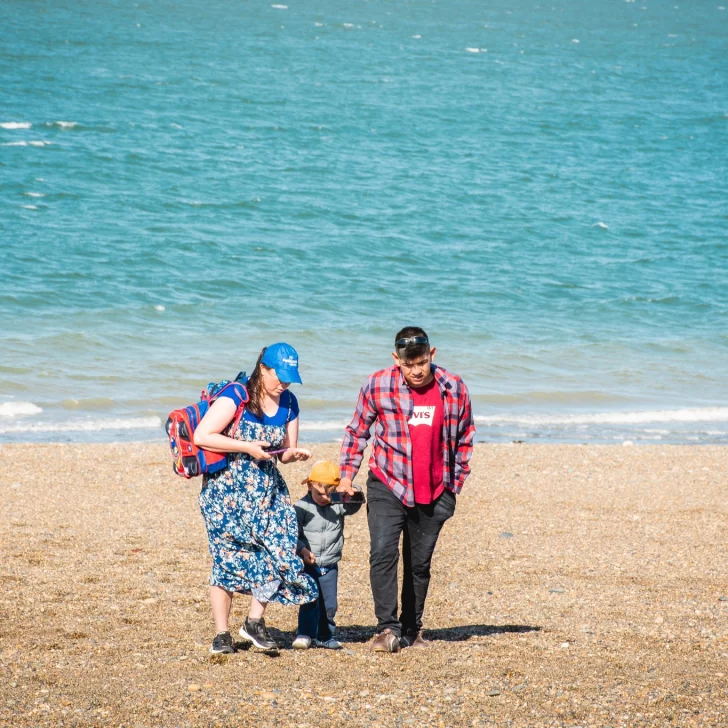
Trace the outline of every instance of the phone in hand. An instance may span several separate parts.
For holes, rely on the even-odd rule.
[[[357,491],[352,495],[342,492],[334,491],[328,494],[332,504],[339,503],[365,503],[365,498],[362,491]]]
[[[281,454],[285,452],[290,448],[281,448],[283,449],[269,450],[265,450],[265,452],[271,455],[280,454]]]

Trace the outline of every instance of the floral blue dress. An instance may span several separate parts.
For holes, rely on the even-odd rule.
[[[296,554],[298,529],[296,516],[286,484],[276,465],[276,459],[258,461],[243,453],[231,453],[229,457],[229,466],[218,473],[205,476],[199,499],[200,508],[206,525],[212,562],[211,584],[233,592],[252,594],[261,601],[271,601],[289,605],[300,605],[315,600],[319,593],[313,579],[303,572],[303,562]],[[246,441],[263,440],[269,442],[271,450],[281,448],[286,436],[286,425],[291,413],[290,402],[296,400],[290,392],[281,395],[279,415],[284,406],[288,417],[264,418],[262,423],[247,411],[232,437]],[[283,418],[282,424],[270,424],[265,421],[279,422]]]

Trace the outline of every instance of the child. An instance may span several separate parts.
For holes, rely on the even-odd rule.
[[[327,461],[319,461],[313,465],[310,475],[302,483],[308,485],[308,493],[294,505],[298,521],[298,549],[305,566],[305,572],[315,579],[319,588],[319,599],[299,607],[298,632],[292,645],[294,649],[307,649],[313,645],[330,649],[341,649],[342,645],[334,637],[337,602],[338,563],[341,557],[344,544],[343,529],[345,516],[357,513],[363,502],[332,503],[329,494],[335,490],[340,480],[339,466]]]

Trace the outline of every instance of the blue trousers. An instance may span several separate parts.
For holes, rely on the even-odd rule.
[[[338,563],[328,568],[323,576],[318,566],[306,564],[304,569],[305,573],[311,576],[317,583],[319,595],[315,601],[304,604],[299,608],[298,627],[298,634],[307,636],[314,640],[327,641],[333,637],[336,625],[334,620],[338,606],[337,597]]]

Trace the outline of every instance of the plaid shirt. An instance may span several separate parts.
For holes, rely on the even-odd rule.
[[[408,421],[412,415],[414,406],[411,391],[398,367],[394,366],[371,375],[361,389],[353,419],[346,428],[340,455],[341,477],[353,479],[358,472],[370,434],[371,425],[376,422],[372,452],[368,467],[378,470],[386,479],[386,483],[395,496],[407,507],[415,506],[413,483],[412,452]],[[472,454],[475,429],[469,393],[461,378],[433,364],[432,370],[443,399],[443,452],[444,462],[443,477],[444,485],[455,494],[459,493],[470,470],[469,461]]]

